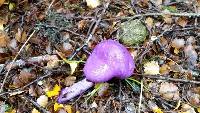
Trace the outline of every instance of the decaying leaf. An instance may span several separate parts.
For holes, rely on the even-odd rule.
[[[23,31],[19,28],[18,27],[18,31],[15,35],[15,37],[17,41],[22,43],[26,41],[27,37],[27,35],[25,31]]]
[[[170,67],[166,64],[165,64],[161,66],[160,69],[160,74],[163,75],[169,74],[170,70]]]
[[[47,62],[47,64],[46,68],[49,69],[57,68],[59,65],[59,60],[51,60]]]
[[[178,88],[175,84],[166,82],[162,82],[164,83],[161,83],[159,91],[160,95],[165,99],[170,100],[178,100],[180,98]]]
[[[7,34],[7,33],[2,30],[0,30],[0,47],[5,47],[9,44],[10,40]]]
[[[181,111],[177,113],[196,113],[194,109],[194,108],[187,104],[183,104],[182,107]]]
[[[57,96],[59,93],[61,89],[61,87],[60,86],[56,84],[53,89],[54,90],[47,91],[46,94],[49,98],[50,97]]]
[[[153,26],[153,19],[151,17],[147,17],[149,18],[146,18],[145,22],[148,28],[151,29]]]
[[[15,76],[13,82],[14,87],[18,88],[23,86],[31,81],[35,78],[36,78],[36,75],[31,73],[30,72],[26,70],[22,70],[19,75],[20,76]]]
[[[190,69],[193,69],[196,63],[197,63],[197,59],[198,57],[197,53],[192,45],[187,45],[184,49],[185,57],[186,55],[188,65]]]
[[[144,64],[144,74],[149,75],[155,75],[160,74],[159,69],[160,71],[160,68],[157,61],[150,61],[152,62],[148,62]]]
[[[185,17],[179,17],[177,21],[177,24],[181,26],[181,27],[185,27],[187,25],[188,21],[189,20]]]
[[[171,42],[172,47],[179,49],[183,47],[184,47],[185,43],[184,39],[179,39],[175,38],[172,42],[172,44]]]
[[[68,87],[69,86],[70,86],[75,83],[76,79],[76,77],[74,76],[70,76],[66,77],[64,83],[66,84],[64,85]]]

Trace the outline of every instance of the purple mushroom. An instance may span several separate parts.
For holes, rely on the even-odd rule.
[[[92,53],[87,60],[84,68],[84,72],[86,79],[83,79],[83,80],[76,83],[70,87],[67,87],[62,90],[60,94],[58,99],[58,103],[65,103],[69,100],[79,95],[94,85],[94,83],[105,82],[106,82],[114,78],[124,79],[129,77],[132,75],[135,68],[135,64],[133,58],[126,48],[118,42],[113,40],[105,40],[98,44],[95,48]]]

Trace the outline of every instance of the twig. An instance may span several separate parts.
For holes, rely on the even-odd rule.
[[[178,79],[166,77],[154,75],[143,75],[143,77],[148,78],[154,79],[165,80],[173,81],[178,82],[187,83],[200,84],[200,81],[189,80],[183,79]]]
[[[72,60],[77,53],[84,47],[85,47],[92,38],[96,30],[96,29],[98,26],[102,18],[103,14],[105,14],[105,12],[109,5],[109,2],[107,2],[104,7],[103,11],[102,11],[100,16],[96,22],[96,23],[92,30],[90,34],[88,34],[87,38],[88,36],[88,38],[83,45],[75,50],[75,51],[69,59],[70,60]]]
[[[3,88],[5,84],[7,78],[11,69],[13,64],[16,60],[19,55],[25,46],[31,38],[35,32],[35,29],[30,35],[26,41],[22,46],[17,54],[13,60],[10,67],[5,75],[5,77],[1,86],[0,91],[1,93],[3,90]]]
[[[46,72],[48,73],[45,73],[45,75],[38,78],[31,82],[20,88],[12,90],[5,92],[0,92],[0,96],[11,93],[18,92],[23,90],[34,83],[39,82],[37,81],[43,80],[43,79],[52,75],[54,75],[50,72]]]
[[[48,61],[53,60],[58,60],[58,57],[55,55],[42,55],[44,56],[31,57],[26,60],[22,60],[22,59],[14,61],[12,64],[12,62],[7,65],[6,68],[7,70],[11,68],[12,69],[18,67],[25,66],[25,65],[30,63],[31,64],[39,63]],[[2,66],[4,65],[0,65],[0,67]]]
[[[161,16],[165,15],[178,16],[193,17],[200,17],[200,13],[189,13],[185,12],[181,13],[166,13],[162,12],[164,13],[153,13],[139,14],[133,16],[125,17],[118,17],[114,18],[104,19],[105,20],[112,20],[127,19],[134,19],[139,17],[154,16]]]
[[[142,97],[143,93],[142,95],[143,89],[143,81],[141,81],[141,84],[140,97],[139,103],[138,107],[139,105],[138,109],[138,113],[142,112],[141,111],[142,99]]]

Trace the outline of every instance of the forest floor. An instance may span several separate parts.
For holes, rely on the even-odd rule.
[[[200,113],[200,41],[200,0],[104,0],[100,1],[96,0],[0,0],[0,113],[92,113]],[[57,99],[61,90],[62,89],[73,85],[84,78],[83,68],[86,61],[90,54],[97,44],[107,39],[118,40],[121,44],[125,46],[134,58],[136,68],[132,76],[124,80],[113,79],[105,83],[98,84],[78,96],[63,104],[58,103]],[[127,45],[122,43],[119,38],[122,23],[138,19],[145,27],[147,33],[142,41],[131,45]]]

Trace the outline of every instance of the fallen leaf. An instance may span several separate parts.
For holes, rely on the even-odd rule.
[[[0,47],[7,47],[8,43],[9,45],[10,40],[7,34],[7,33],[2,30],[0,30]]]
[[[75,83],[76,79],[76,77],[74,76],[70,76],[66,77],[64,83],[66,84],[64,85],[68,87],[69,86],[70,86]]]
[[[17,41],[22,43],[26,41],[27,37],[27,35],[25,31],[23,31],[19,28],[18,27],[18,31],[15,35],[15,38]]]
[[[33,113],[41,113],[36,109],[35,108],[30,112]]]
[[[58,111],[60,109],[64,107],[63,104],[58,104],[57,101],[54,105],[54,111]]]
[[[192,45],[189,45],[184,48],[185,57],[186,55],[188,65],[190,69],[193,69],[197,62],[198,56],[198,54],[197,53]]]
[[[74,73],[78,65],[78,63],[76,62],[69,62],[69,63],[71,70],[71,75]]]
[[[87,6],[91,8],[95,8],[100,5],[100,0],[86,0]]]
[[[9,4],[9,10],[12,11],[15,9],[16,5],[15,3],[11,2]]]
[[[184,39],[179,39],[175,38],[172,42],[171,44],[172,46],[173,47],[177,49],[179,49],[185,46],[185,42]]]
[[[146,18],[145,22],[148,28],[151,29],[153,26],[153,19],[151,17],[147,17],[149,18]]]
[[[193,109],[190,105],[186,104],[183,104],[182,107],[181,111],[177,113],[196,113],[194,109],[194,107]]]
[[[160,95],[165,99],[170,100],[178,100],[180,98],[178,88],[175,84],[166,82],[162,82],[164,83],[161,83],[159,91]]]
[[[68,113],[72,113],[72,106],[70,105],[65,105],[64,107],[67,112]]]
[[[163,75],[169,74],[170,70],[170,67],[166,64],[165,64],[161,66],[160,69],[160,74]]]
[[[177,21],[177,24],[181,26],[181,27],[185,27],[187,25],[188,21],[189,20],[185,17],[179,17]]]
[[[37,102],[40,106],[45,107],[48,103],[48,97],[45,95],[41,95],[37,100]]]
[[[0,7],[4,4],[5,0],[0,0]]]
[[[149,75],[155,75],[160,74],[159,69],[160,71],[160,68],[158,64],[158,62],[154,61],[150,61],[152,62],[148,62],[144,64],[144,74]]]
[[[46,94],[49,98],[50,97],[57,96],[59,93],[61,89],[61,87],[60,86],[56,84],[53,89],[54,90],[47,91]]]
[[[51,60],[47,62],[47,64],[46,68],[49,69],[57,68],[59,65],[59,60]]]

